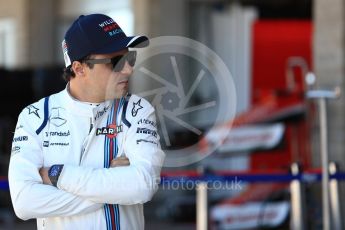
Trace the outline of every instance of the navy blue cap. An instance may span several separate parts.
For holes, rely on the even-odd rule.
[[[65,63],[66,67],[70,66],[73,62],[91,54],[106,54],[116,52],[129,47],[133,47],[137,48],[146,47],[149,43],[147,36],[127,36],[113,19],[103,14],[91,14],[89,15],[81,15],[71,26],[66,33],[62,45]]]

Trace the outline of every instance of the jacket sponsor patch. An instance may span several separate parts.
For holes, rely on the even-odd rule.
[[[17,142],[24,141],[28,141],[28,136],[17,136],[19,137],[14,137],[12,142],[14,143]]]
[[[159,145],[154,141],[152,141],[143,139],[139,139],[137,140],[136,141],[137,145],[138,144],[142,142],[151,143],[157,145]]]
[[[59,127],[63,126],[67,121],[66,119],[62,117],[60,113],[62,112],[60,111],[65,109],[61,107],[53,107],[51,111],[51,115],[49,119],[50,123],[52,123],[54,126]]]
[[[110,107],[111,106],[106,106],[108,107],[104,107],[102,110],[98,111],[97,112],[94,119],[96,120],[102,116],[107,112]]]
[[[44,141],[43,143],[43,147],[56,146],[69,146],[69,144],[67,141],[66,143],[60,142],[54,142]]]
[[[14,129],[17,130],[21,129],[25,126],[22,125],[19,125]]]
[[[40,117],[38,113],[39,109],[32,105],[30,105],[25,108],[28,109],[29,115],[32,114],[36,115],[39,119]]]
[[[153,136],[156,137],[157,137],[157,132],[153,130],[146,128],[137,128],[137,132],[136,133],[148,134]]]
[[[70,131],[69,130],[66,132],[60,132],[62,131],[58,132],[57,131],[53,132],[45,132],[46,136],[46,137],[51,136],[69,136],[70,135]]]
[[[16,146],[12,147],[11,151],[11,155],[16,154],[20,152],[20,147],[19,146]]]
[[[112,124],[108,126],[107,127],[97,128],[96,132],[96,136],[102,135],[106,135],[109,138],[114,138],[118,135],[117,134],[123,131],[123,127],[122,125],[118,126],[114,125],[116,124]]]
[[[44,141],[43,143],[43,147],[49,147],[49,141]]]
[[[154,127],[157,127],[156,122],[152,121],[148,119],[141,119],[136,123],[139,124],[146,124],[150,125]]]
[[[137,114],[140,109],[144,109],[143,108],[140,103],[141,103],[141,99],[140,99],[136,102],[137,103],[133,102],[133,107],[131,111],[132,116],[135,117],[136,117]]]
[[[67,143],[53,142],[55,143],[50,143],[50,146],[68,146],[69,145],[68,141]]]

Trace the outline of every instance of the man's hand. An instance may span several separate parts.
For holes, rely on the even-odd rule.
[[[51,181],[50,180],[48,174],[48,170],[51,168],[47,167],[44,167],[39,170],[40,175],[42,178],[44,184],[48,185],[52,185]]]
[[[129,159],[127,157],[123,156],[116,158],[111,161],[110,167],[128,166],[130,165]]]

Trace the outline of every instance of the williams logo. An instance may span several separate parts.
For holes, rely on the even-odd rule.
[[[118,126],[114,125],[116,124],[112,124],[107,127],[97,128],[96,132],[96,136],[101,135],[105,135],[109,138],[114,138],[118,135],[117,134],[123,131],[122,125]]]

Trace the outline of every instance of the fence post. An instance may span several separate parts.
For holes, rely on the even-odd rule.
[[[291,220],[290,225],[291,223],[290,229],[295,230],[302,230],[306,229],[305,226],[305,212],[306,214],[305,205],[305,198],[304,187],[299,177],[296,177],[298,178],[292,180],[290,184],[291,202]],[[301,174],[301,170],[300,166],[296,163],[291,164],[291,172],[293,176],[298,176]]]
[[[327,107],[326,98],[323,97],[318,99],[319,100],[320,132],[321,153],[322,173],[322,194],[323,222],[323,229],[326,230],[330,230],[331,228],[330,216],[329,187],[329,178],[328,163],[329,165],[328,158],[328,142],[327,111]]]
[[[196,220],[196,229],[199,230],[207,230],[208,228],[208,197],[207,192],[208,186],[207,181],[203,181],[201,182],[196,184]],[[203,176],[205,175],[205,170],[204,166],[200,165],[197,169],[200,175]]]
[[[312,99],[317,99],[319,107],[320,137],[320,148],[322,171],[322,192],[323,226],[323,230],[331,230],[330,211],[330,207],[329,184],[329,172],[328,165],[329,167],[328,157],[329,153],[328,152],[328,137],[327,114],[327,100],[339,98],[340,94],[340,88],[336,87],[333,91],[325,90],[311,90],[307,92],[307,98]]]
[[[339,192],[339,185],[338,180],[334,178],[330,178],[329,184],[330,194],[331,194],[330,199],[332,217],[333,227],[334,230],[343,230],[342,225],[341,206]],[[338,165],[334,162],[330,162],[329,167],[329,172],[331,176],[336,174],[339,170]]]
[[[207,202],[208,204],[207,197],[207,182],[200,182],[202,183],[198,183],[196,187],[196,198],[197,198],[196,202],[196,206],[197,210],[196,209],[197,217],[197,230],[207,230],[208,228],[208,221]]]

